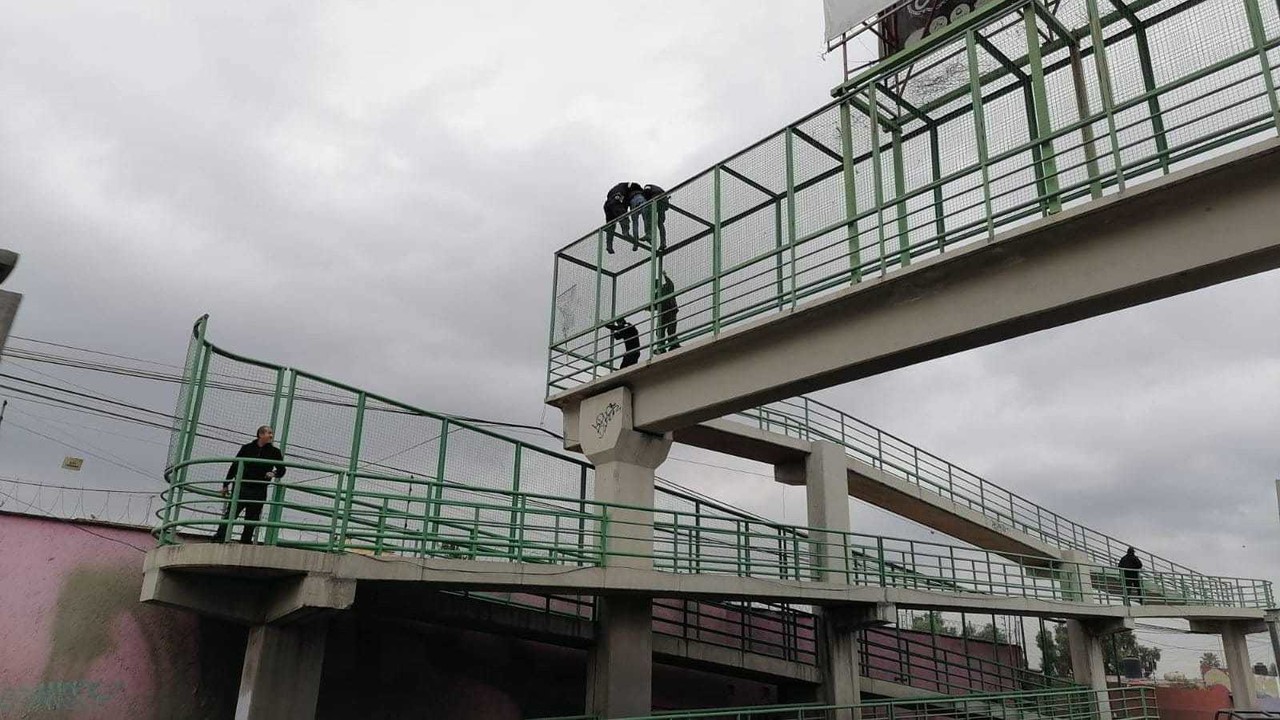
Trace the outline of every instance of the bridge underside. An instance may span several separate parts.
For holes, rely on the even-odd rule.
[[[826,298],[725,332],[717,339],[695,344],[548,398],[565,413],[566,446],[577,448],[578,404],[584,399],[622,385],[632,389],[635,428],[656,433],[678,430],[740,410],[1194,290],[1280,267],[1280,141],[1272,139],[1114,195],[1071,209],[1001,235],[989,243],[971,245],[877,279],[869,279]]]

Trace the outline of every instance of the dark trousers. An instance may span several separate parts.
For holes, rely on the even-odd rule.
[[[1140,601],[1142,597],[1142,588],[1140,578],[1138,572],[1134,571],[1124,571],[1124,582],[1126,599],[1131,598]]]
[[[636,242],[630,235],[630,221],[626,214],[628,210],[625,203],[615,203],[611,201],[605,203],[604,208],[607,223],[606,232],[606,248],[607,252],[613,253],[614,241],[617,228],[620,224],[623,237],[631,241],[634,250],[638,246]]]
[[[676,340],[677,324],[677,310],[665,310],[660,313],[653,353],[658,354],[679,348],[681,344]]]
[[[254,494],[242,494],[236,506],[236,517],[243,512],[246,523],[241,534],[240,542],[246,544],[253,543],[256,529],[256,525],[252,524],[260,519],[264,502],[266,498],[265,492],[260,495]],[[231,503],[228,503],[223,517],[226,523],[218,527],[213,538],[213,542],[218,543],[226,542],[227,531],[235,517],[231,514]]]

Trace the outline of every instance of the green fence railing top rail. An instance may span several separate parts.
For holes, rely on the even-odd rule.
[[[982,514],[998,523],[997,529],[1013,529],[1058,548],[1079,550],[1087,554],[1093,562],[1105,565],[1114,563],[1133,545],[1075,522],[902,439],[817,400],[803,396],[736,413],[732,418],[764,430],[806,440],[825,440],[842,445],[850,455],[891,475]],[[1147,570],[1193,574],[1194,570],[1146,551],[1135,550]]]
[[[1280,35],[1280,11],[1268,0],[1065,0],[1049,4],[1034,0],[993,0],[924,42],[850,79],[836,100],[674,188],[670,193],[560,249],[555,256],[547,379],[548,396],[572,389],[647,355],[652,358],[691,342],[712,341],[728,328],[808,303],[872,277],[884,277],[918,262],[1197,163],[1228,149],[1276,135],[1280,120],[1275,73]]]

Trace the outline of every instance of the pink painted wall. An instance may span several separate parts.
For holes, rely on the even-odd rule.
[[[0,718],[88,720],[106,718],[154,719],[224,717],[228,714],[207,687],[201,693],[201,639],[208,622],[182,612],[140,604],[143,552],[154,544],[150,534],[139,530],[0,513]]]

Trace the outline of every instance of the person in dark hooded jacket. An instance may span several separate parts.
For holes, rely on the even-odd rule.
[[[616,230],[619,226],[624,237],[631,241],[633,250],[638,249],[638,243],[631,233],[630,220],[628,216],[631,197],[637,193],[643,193],[640,185],[634,182],[621,182],[614,186],[608,191],[604,205],[604,211],[607,225],[606,230],[606,251],[610,254],[614,253],[614,241]],[[637,220],[637,231],[639,229]]]

